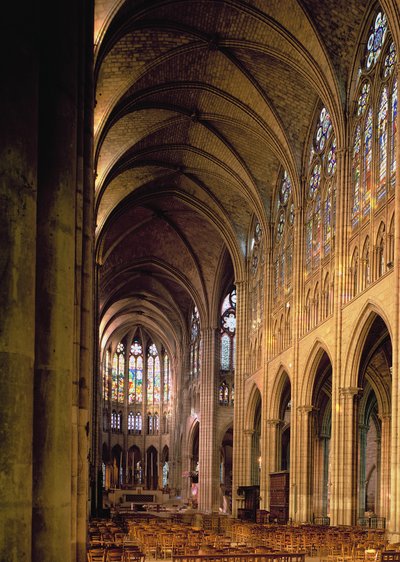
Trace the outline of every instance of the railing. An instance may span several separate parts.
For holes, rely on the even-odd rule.
[[[378,529],[385,529],[386,525],[386,519],[383,517],[360,517],[362,518],[358,518],[358,525],[362,527]]]
[[[201,554],[179,555],[172,555],[172,562],[221,562],[222,559],[225,562],[305,562],[305,554],[289,553],[261,553],[253,554],[221,552],[220,554]]]

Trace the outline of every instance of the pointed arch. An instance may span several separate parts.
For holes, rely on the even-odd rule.
[[[312,404],[317,372],[324,354],[326,355],[331,365],[333,366],[332,355],[329,350],[329,346],[320,338],[316,338],[310,351],[308,357],[308,359],[305,365],[303,378],[299,394],[299,404]]]
[[[359,383],[359,367],[361,362],[361,358],[367,337],[376,318],[380,317],[386,326],[391,341],[393,341],[393,331],[389,320],[384,310],[370,299],[365,305],[353,323],[354,329],[349,340],[349,346],[344,355],[347,359],[346,364],[343,371],[346,375],[346,380],[341,381],[341,386],[348,387],[357,388]]]
[[[254,383],[250,391],[247,401],[246,410],[245,425],[245,429],[249,430],[253,429],[255,416],[257,408],[262,401],[262,395],[257,385]]]

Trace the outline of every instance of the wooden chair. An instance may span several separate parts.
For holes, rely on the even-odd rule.
[[[87,558],[88,562],[105,562],[105,554],[103,549],[90,549],[87,553]]]
[[[106,560],[106,562],[123,562],[122,558],[123,556],[123,549],[121,548],[112,548],[107,551]]]

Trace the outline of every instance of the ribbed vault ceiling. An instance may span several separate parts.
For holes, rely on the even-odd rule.
[[[320,103],[328,106],[339,141],[343,133],[344,106],[355,55],[354,49],[369,11],[367,0],[133,0],[129,1],[101,0],[96,2],[96,70],[95,145],[97,236],[101,333],[103,344],[113,333],[124,334],[140,325],[160,338],[175,354],[184,340],[188,316],[193,300],[199,308],[203,326],[216,324],[212,313],[222,285],[232,279],[244,279],[247,239],[256,215],[268,237],[272,194],[283,167],[289,171],[297,195],[311,122]]]

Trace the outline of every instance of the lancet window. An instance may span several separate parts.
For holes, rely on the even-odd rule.
[[[124,344],[120,342],[117,346],[116,350],[113,356],[112,371],[112,383],[111,388],[112,400],[118,402],[124,402],[124,389],[125,367],[125,349]]]
[[[190,373],[192,378],[197,378],[200,373],[201,347],[200,320],[198,310],[195,305],[191,316],[190,337]]]

